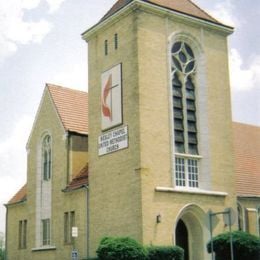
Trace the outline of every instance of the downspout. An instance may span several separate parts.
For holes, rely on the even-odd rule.
[[[67,183],[66,184],[67,186],[70,181],[70,136],[69,132],[66,133],[67,139],[67,161],[66,165],[67,169],[66,168],[67,180],[66,179]]]
[[[87,248],[87,258],[91,257],[90,256],[89,251],[89,229],[90,225],[88,224],[90,224],[89,217],[90,216],[89,209],[89,183],[86,187],[86,212],[87,210],[86,215],[86,219],[87,217],[86,224],[86,238],[87,240],[86,239],[87,246],[86,244]]]

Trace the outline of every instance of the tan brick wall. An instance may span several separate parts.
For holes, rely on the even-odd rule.
[[[142,240],[141,219],[140,191],[139,160],[140,153],[139,142],[139,118],[137,102],[138,102],[137,73],[137,59],[135,18],[132,14],[106,28],[98,34],[93,36],[89,42],[89,140],[89,150],[90,174],[90,192],[90,220],[91,224],[90,229],[91,254],[93,255],[101,238],[108,235],[127,236],[131,236],[138,240]],[[101,120],[100,113],[101,73],[122,62],[122,68],[123,80],[122,84],[123,102],[123,125],[128,125],[129,139],[129,148],[124,150],[99,157],[97,147],[98,136],[101,135]],[[113,45],[114,33],[118,33],[119,50],[114,50]],[[109,47],[107,56],[104,55],[104,42],[107,38]]]
[[[226,37],[216,32],[191,25],[183,24],[168,19],[164,17],[154,16],[148,13],[142,13],[139,18],[138,37],[138,63],[139,67],[140,115],[141,164],[143,219],[143,243],[148,244],[172,244],[175,222],[184,207],[191,204],[195,204],[204,212],[205,216],[209,209],[215,212],[223,211],[227,206],[236,209],[234,185],[234,176],[232,156],[231,114]],[[203,52],[204,68],[206,87],[198,85],[198,87],[204,87],[207,95],[207,102],[204,108],[207,112],[209,140],[209,152],[201,155],[209,158],[210,168],[205,174],[210,175],[210,191],[228,192],[228,196],[200,195],[177,193],[155,193],[155,186],[172,187],[172,170],[171,137],[169,93],[169,83],[168,42],[173,32],[181,33],[196,40],[202,48]],[[216,234],[225,230],[224,224],[222,220],[213,232]],[[156,214],[162,214],[162,224],[156,224]],[[209,232],[204,230],[204,243],[209,239]],[[198,118],[199,129],[203,130],[203,122]],[[207,229],[202,220],[203,228]],[[194,255],[192,259],[199,259]],[[204,257],[208,256],[205,251]],[[205,137],[201,136],[202,141]]]
[[[26,255],[27,251],[24,249],[20,249],[18,248],[19,226],[19,221],[28,220],[28,216],[27,211],[28,208],[26,203],[22,203],[20,204],[12,205],[8,206],[8,215],[6,226],[7,224],[6,243],[6,248],[8,259],[16,259],[18,260],[23,259],[27,259],[23,257]]]
[[[130,235],[146,244],[172,244],[175,222],[184,207],[191,204],[196,204],[206,219],[207,210],[220,211],[228,207],[236,208],[234,189],[234,179],[231,142],[231,115],[226,36],[218,32],[192,24],[184,23],[147,12],[136,10],[129,15],[98,31],[89,41],[89,76],[90,172],[94,172],[90,177],[90,187],[91,227],[95,232],[90,230],[92,246],[91,253],[95,250],[99,239],[105,235]],[[201,64],[205,67],[199,69],[203,91],[200,95],[205,98],[203,105],[199,106],[201,114],[198,120],[203,143],[207,143],[202,156],[206,157],[207,164],[204,168],[205,187],[211,191],[226,192],[226,196],[155,192],[156,186],[173,187],[172,173],[171,122],[171,114],[169,85],[170,84],[168,46],[171,35],[176,32],[185,34],[191,39],[195,39],[202,52]],[[124,124],[129,126],[129,149],[98,158],[97,139],[101,133],[100,118],[100,78],[102,72],[121,62],[123,69],[123,102]],[[104,56],[104,42],[106,38],[111,43],[115,32],[119,34],[119,50],[110,52],[108,56]],[[204,228],[203,233],[206,241],[209,235],[204,220],[200,220]],[[213,232],[217,233],[225,230],[222,220]],[[156,217],[158,213],[162,214],[162,224],[156,224]],[[207,136],[203,135],[205,125],[207,129]],[[140,199],[143,210],[140,211]]]
[[[28,164],[27,187],[27,200],[24,206],[14,206],[9,208],[8,213],[8,250],[9,260],[22,260],[33,259],[37,260],[46,259],[52,260],[63,259],[71,259],[71,255],[72,245],[64,245],[64,212],[69,211],[75,211],[76,220],[76,224],[79,228],[79,236],[76,240],[76,247],[79,251],[81,257],[86,256],[87,252],[86,239],[86,189],[68,193],[61,192],[67,186],[67,141],[65,137],[65,133],[51,102],[48,93],[43,98],[40,109],[38,112],[32,133],[28,145]],[[46,131],[50,132],[52,139],[52,177],[51,181],[52,185],[51,224],[52,228],[51,233],[51,245],[56,247],[56,250],[34,251],[31,250],[36,247],[36,185],[37,163],[38,157],[37,153],[40,148],[41,143],[41,139]],[[18,230],[17,226],[18,220],[28,219],[27,249],[23,250],[17,250],[17,234]],[[85,164],[87,156],[85,152],[85,160],[81,159],[76,162],[82,162],[81,169]],[[81,153],[79,156],[75,152],[74,157],[83,157]],[[76,167],[80,168],[80,164]]]

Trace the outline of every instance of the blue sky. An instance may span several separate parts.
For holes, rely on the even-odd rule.
[[[84,90],[87,90],[87,45],[81,38],[81,33],[98,21],[112,5],[116,0],[13,0],[9,1],[0,0],[0,115],[1,129],[0,152],[0,231],[4,231],[5,208],[1,205],[7,202],[10,198],[26,181],[26,151],[25,147],[40,100],[46,82]],[[204,0],[194,0],[198,5],[220,20],[228,24],[234,25],[236,29],[234,34],[229,38],[230,56],[230,67],[232,98],[233,120],[260,126],[260,32],[259,28],[260,20],[260,2],[253,0],[216,0],[212,1]]]

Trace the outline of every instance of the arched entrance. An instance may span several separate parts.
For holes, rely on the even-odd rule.
[[[206,215],[201,208],[196,205],[188,205],[182,209],[176,222],[175,229],[175,244],[183,248],[185,252],[185,256],[184,260],[190,260],[207,259],[208,255],[206,251],[206,245],[207,239],[204,238],[208,236],[208,231],[206,228]]]

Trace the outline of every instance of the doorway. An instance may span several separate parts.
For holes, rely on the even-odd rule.
[[[183,248],[185,252],[184,256],[184,260],[198,260],[205,259],[203,260],[210,259],[206,249],[206,243],[208,235],[208,230],[206,227],[206,218],[207,216],[202,209],[198,206],[193,204],[189,204],[182,209],[179,214],[176,222],[174,230],[175,240],[175,244]]]
[[[189,260],[189,243],[188,234],[188,230],[184,222],[180,219],[176,227],[176,245],[180,247],[184,250],[184,260]]]

